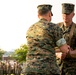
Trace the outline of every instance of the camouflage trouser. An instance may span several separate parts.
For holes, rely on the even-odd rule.
[[[61,75],[76,75],[76,69],[72,68],[67,70],[67,68],[65,69],[66,68],[62,68],[62,70]]]
[[[69,60],[69,59],[62,60],[58,59],[57,62],[59,66],[61,71],[61,75],[76,75],[76,60],[75,62],[76,59],[72,60],[74,59]]]
[[[71,67],[66,67],[64,63],[63,66],[61,70],[61,75],[76,75],[76,68],[73,67],[75,66]]]

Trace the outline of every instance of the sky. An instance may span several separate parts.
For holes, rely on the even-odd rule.
[[[39,20],[37,16],[37,6],[40,4],[51,4],[52,6],[52,10],[53,14],[52,21],[53,23],[57,23],[62,21],[61,8],[62,10],[61,4],[64,3],[71,3],[76,4],[76,1],[74,0],[0,0],[0,48],[6,51],[11,51],[11,50],[19,48],[22,44],[26,44],[26,32],[30,26]],[[73,21],[76,22],[76,16],[74,16]],[[76,12],[76,7],[75,10]]]

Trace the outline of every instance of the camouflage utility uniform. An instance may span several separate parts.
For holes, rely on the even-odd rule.
[[[40,20],[29,28],[27,32],[26,39],[27,37],[28,52],[26,58],[25,74],[26,75],[59,75],[60,73],[59,67],[58,66],[56,62],[56,59],[54,47],[56,46],[56,42],[61,39],[60,45],[58,43],[58,47],[59,46],[63,45],[65,42],[65,41],[62,37],[63,34],[60,28],[56,25],[52,23],[48,23],[47,20],[43,19],[40,19]]]
[[[67,57],[63,60],[62,61],[62,65],[61,63],[62,69],[61,67],[62,74],[60,75],[76,75],[76,58]],[[64,33],[64,35],[63,35],[67,42],[68,45],[69,43],[68,44],[69,38],[69,34],[71,29],[74,24],[75,26],[75,27],[72,38],[71,37],[71,42],[70,47],[72,47],[74,51],[76,48],[76,24],[74,23],[72,23],[69,27],[65,27],[63,23],[64,22],[62,22],[58,24],[60,27],[60,29],[61,27]]]

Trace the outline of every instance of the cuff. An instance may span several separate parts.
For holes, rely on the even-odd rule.
[[[58,47],[62,46],[62,45],[66,44],[66,40],[64,38],[60,38],[62,39],[59,39],[56,43]]]

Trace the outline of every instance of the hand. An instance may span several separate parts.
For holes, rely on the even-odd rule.
[[[65,59],[65,58],[67,54],[66,53],[62,53],[61,58],[61,60]]]
[[[56,55],[57,58],[61,59],[62,53],[63,52],[57,52]]]
[[[66,56],[66,58],[71,58],[72,57],[73,49],[71,48],[69,48],[69,50]]]
[[[71,49],[69,45],[68,44],[68,49]]]
[[[58,52],[57,54],[56,52],[56,57],[62,60],[65,59],[66,55],[66,53]]]
[[[71,49],[69,52],[70,57],[75,58],[76,58],[76,50]]]
[[[72,48],[71,49],[69,45],[68,48],[69,49],[68,53],[62,53],[61,59],[63,59],[61,60],[65,59],[67,56],[68,58],[72,56],[71,55],[73,49]]]

